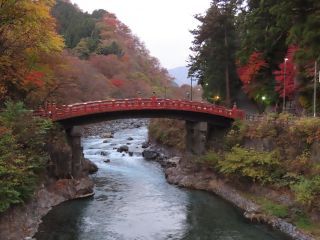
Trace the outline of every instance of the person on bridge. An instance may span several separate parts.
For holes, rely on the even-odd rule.
[[[157,98],[156,97],[155,92],[153,90],[153,94],[151,98],[152,103],[155,103]]]

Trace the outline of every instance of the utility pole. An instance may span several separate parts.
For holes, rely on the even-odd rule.
[[[285,112],[286,104],[286,64],[288,60],[288,58],[285,58],[284,61],[285,61],[284,64],[284,75],[283,90],[283,107],[282,112]]]
[[[316,106],[317,90],[316,92],[317,84],[317,61],[315,61],[314,71],[315,69],[314,76],[314,87],[313,102],[313,116],[316,117]]]

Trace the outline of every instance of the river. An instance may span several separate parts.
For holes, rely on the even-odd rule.
[[[285,237],[263,225],[252,224],[243,218],[240,211],[221,199],[211,194],[205,192],[183,189],[170,185],[166,181],[162,170],[158,163],[145,161],[142,156],[142,143],[146,141],[148,133],[146,127],[122,130],[115,133],[114,137],[103,144],[104,139],[97,137],[82,138],[85,157],[95,162],[99,168],[98,173],[93,176],[96,185],[94,198],[77,200],[64,203],[54,208],[44,219],[35,238],[40,240],[170,240],[256,240],[286,239]],[[117,152],[116,148],[127,143],[134,156]],[[111,163],[104,163],[105,159],[110,159]],[[128,140],[131,136],[133,140]]]

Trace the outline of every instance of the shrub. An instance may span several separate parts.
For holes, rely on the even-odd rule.
[[[10,205],[23,202],[31,196],[38,181],[40,174],[44,168],[45,164],[48,159],[48,155],[45,151],[44,147],[46,140],[48,131],[51,129],[52,125],[51,121],[33,117],[31,112],[26,110],[22,103],[7,102],[4,111],[0,113],[0,198],[0,212],[6,210]]]
[[[219,168],[218,167],[218,162],[224,157],[219,154],[215,152],[211,151],[210,151],[198,159],[197,160],[198,163],[206,165],[215,169]]]
[[[244,121],[240,120],[236,120],[233,124],[230,130],[227,135],[226,135],[224,140],[226,149],[230,149],[234,146],[240,144],[238,145],[242,145],[245,137],[248,130],[248,124]]]
[[[315,205],[319,207],[320,206],[318,201],[317,200],[320,194],[320,176],[315,176],[308,179],[303,177],[302,177],[300,181],[292,186],[293,191],[295,192],[296,200],[300,203],[309,206]]]
[[[219,171],[224,174],[228,175],[232,175],[240,177],[245,177],[250,179],[253,181],[258,181],[262,183],[268,183],[275,182],[278,177],[277,174],[277,168],[278,170],[280,165],[279,160],[279,156],[278,152],[274,151],[269,153],[267,152],[261,152],[250,149],[242,148],[244,147],[234,146],[230,152],[226,153],[224,160],[219,161]]]

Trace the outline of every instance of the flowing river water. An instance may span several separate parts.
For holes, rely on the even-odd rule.
[[[178,188],[167,183],[162,170],[158,163],[145,161],[142,156],[142,143],[146,141],[148,133],[146,127],[120,130],[107,142],[103,144],[104,139],[97,137],[82,138],[85,157],[96,163],[100,169],[93,177],[96,185],[94,198],[77,200],[64,203],[54,208],[44,219],[35,238],[39,240],[179,240],[259,240],[286,239],[283,235],[269,229],[265,226],[251,223],[243,218],[240,211],[221,199],[211,194],[205,192]],[[117,152],[116,148],[127,143],[131,152],[133,152],[133,156]],[[110,159],[111,163],[104,163],[105,159]],[[129,141],[130,136],[134,139]]]

